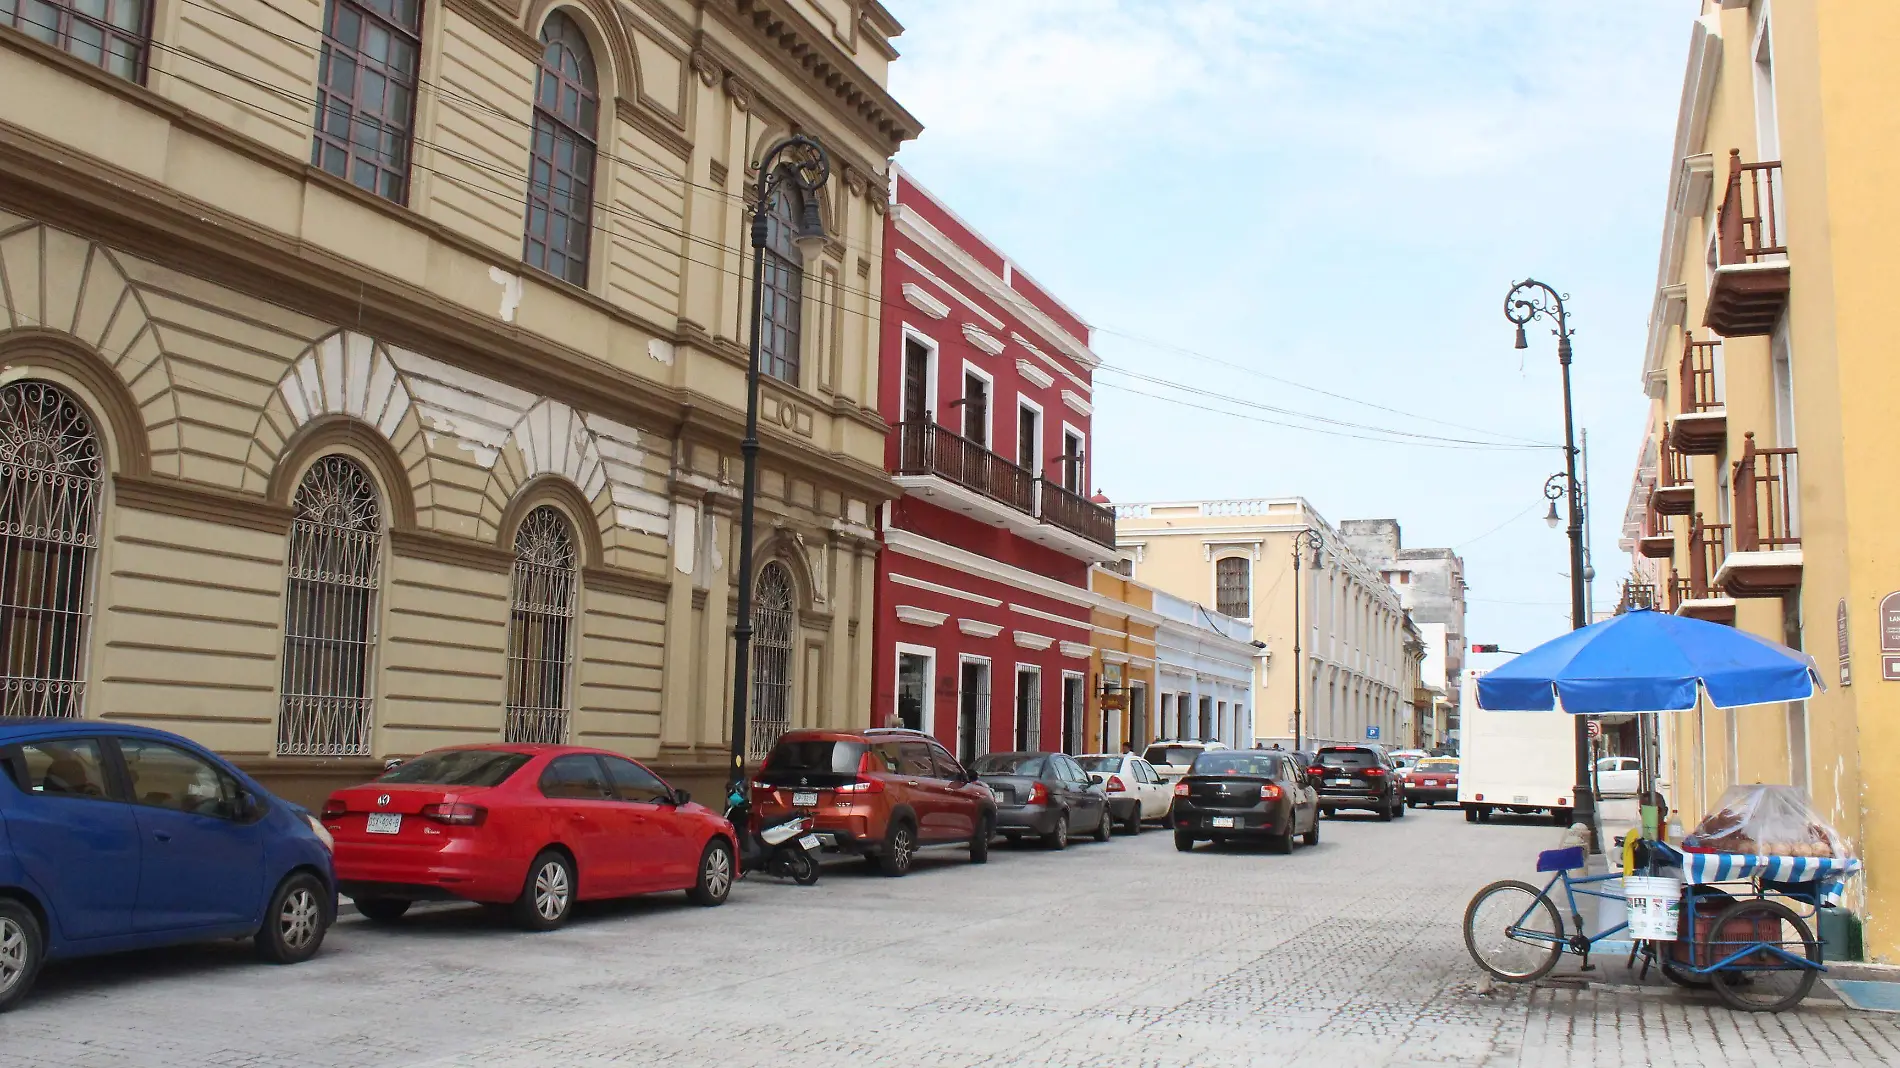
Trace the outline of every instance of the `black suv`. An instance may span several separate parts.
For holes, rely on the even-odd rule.
[[[1367,745],[1321,747],[1316,753],[1313,766],[1307,770],[1320,791],[1319,804],[1322,811],[1329,815],[1340,809],[1357,809],[1375,811],[1382,822],[1404,816],[1406,811],[1401,778],[1393,760],[1382,747]]]

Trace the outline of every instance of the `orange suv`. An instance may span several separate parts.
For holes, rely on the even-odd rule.
[[[967,844],[972,863],[985,863],[996,825],[995,796],[941,744],[923,732],[892,728],[855,731],[808,729],[790,731],[780,737],[751,783],[752,817],[764,827],[798,814],[810,818],[825,848],[873,859],[885,874],[900,877],[909,871],[918,847]]]

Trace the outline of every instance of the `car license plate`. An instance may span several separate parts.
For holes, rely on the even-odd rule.
[[[1236,825],[1234,817],[1217,817],[1211,817],[1210,825],[1215,828],[1232,828]]]
[[[1334,779],[1326,781],[1328,786],[1346,786],[1348,787],[1353,785],[1353,780],[1349,779]]]
[[[1529,803],[1530,799],[1529,795],[1514,795],[1513,802],[1520,803]]]
[[[799,844],[809,851],[817,851],[824,845],[818,835],[806,834],[799,839]]]
[[[400,831],[402,815],[393,813],[371,813],[367,815],[366,832],[374,834],[396,834]]]
[[[792,804],[796,807],[811,807],[818,805],[818,794],[814,791],[798,791],[793,794]]]
[[[1423,785],[1427,787],[1437,787],[1439,784],[1438,780],[1432,780],[1428,779],[1424,780]]]

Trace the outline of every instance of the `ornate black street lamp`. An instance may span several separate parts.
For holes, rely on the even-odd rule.
[[[751,236],[753,271],[745,432],[741,445],[743,472],[739,540],[737,621],[735,626],[729,791],[743,795],[750,680],[749,654],[753,632],[753,556],[756,491],[764,275],[763,255],[768,243],[772,197],[782,195],[788,181],[800,194],[794,243],[807,261],[823,249],[826,239],[817,197],[830,174],[828,154],[817,140],[800,134],[773,144],[758,167],[758,192],[752,211]]]
[[[1516,325],[1515,348],[1528,348],[1525,325],[1544,318],[1554,322],[1562,377],[1566,470],[1546,480],[1545,495],[1552,502],[1545,520],[1554,527],[1558,519],[1556,504],[1558,497],[1567,497],[1573,631],[1588,625],[1585,585],[1585,569],[1581,489],[1577,474],[1579,452],[1576,444],[1571,380],[1572,344],[1563,295],[1541,281],[1530,279],[1515,283],[1504,301],[1505,317]],[[1587,717],[1578,716],[1574,725],[1575,752],[1574,817],[1591,829],[1591,851],[1601,852],[1596,833],[1596,804],[1591,788],[1590,744]]]
[[[1303,720],[1302,689],[1306,673],[1301,654],[1301,630],[1300,617],[1301,583],[1300,574],[1302,561],[1306,551],[1311,550],[1315,570],[1320,566],[1320,554],[1324,547],[1324,537],[1318,530],[1307,528],[1296,533],[1293,539],[1293,561],[1295,573],[1294,600],[1294,647],[1293,651],[1294,687],[1294,751],[1303,750]]]

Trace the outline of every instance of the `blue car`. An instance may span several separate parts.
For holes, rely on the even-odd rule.
[[[307,812],[272,795],[229,763],[184,738],[159,730],[87,720],[0,719],[0,935],[0,1012],[20,1002],[44,961],[199,941],[252,937],[262,958],[273,963],[298,963],[316,954],[336,913],[335,880],[328,834]]]

